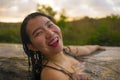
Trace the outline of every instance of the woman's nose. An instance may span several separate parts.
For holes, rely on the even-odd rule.
[[[52,30],[48,29],[46,31],[46,38],[48,39],[52,37],[54,32]]]

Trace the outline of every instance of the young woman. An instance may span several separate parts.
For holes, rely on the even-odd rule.
[[[22,42],[24,50],[28,57],[29,62],[29,66],[31,66],[33,74],[33,80],[89,80],[89,76],[85,75],[82,69],[84,68],[84,63],[81,61],[79,61],[70,55],[76,56],[87,55],[101,48],[101,47],[96,45],[90,46],[80,46],[76,47],[72,46],[64,46],[63,43],[61,31],[59,27],[55,24],[53,19],[49,16],[42,13],[35,12],[28,15],[24,20],[21,26],[21,34]]]

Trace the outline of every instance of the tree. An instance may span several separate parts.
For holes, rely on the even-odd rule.
[[[56,17],[54,16],[58,13],[57,12],[53,10],[50,6],[37,4],[37,11],[40,12],[41,12],[53,17],[54,18]]]
[[[60,14],[59,21],[58,19],[57,23],[61,28],[64,28],[66,25],[66,21],[67,17],[65,11],[66,10],[62,10],[62,12]]]
[[[52,8],[52,7],[45,5],[43,5],[37,4],[37,11],[40,12],[41,12],[53,17],[55,20],[55,17],[58,13],[59,12],[54,11]],[[61,13],[59,13],[59,20],[56,20],[57,22],[57,26],[58,24],[60,28],[64,28],[62,27],[66,26],[66,22],[67,16],[65,14],[65,10],[62,10]]]

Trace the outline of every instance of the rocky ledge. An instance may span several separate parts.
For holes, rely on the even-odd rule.
[[[120,73],[120,47],[104,47],[107,49],[104,51],[98,51],[91,55],[87,56],[79,57],[79,59],[84,61],[86,62],[85,66],[86,64],[86,72],[90,75],[92,80],[120,80],[120,75],[119,77]],[[21,44],[0,44],[0,80],[29,80],[27,79],[29,75],[28,71],[27,58],[22,48]]]

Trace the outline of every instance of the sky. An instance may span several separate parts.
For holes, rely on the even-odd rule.
[[[37,11],[36,10],[36,5],[39,4],[43,4],[51,6],[55,11],[60,12],[63,8],[66,12],[66,14],[68,17],[75,18],[82,17],[86,16],[94,18],[99,18],[107,16],[112,14],[119,15],[120,15],[120,0],[0,0],[0,22],[21,22],[24,18],[26,16],[30,13]]]

